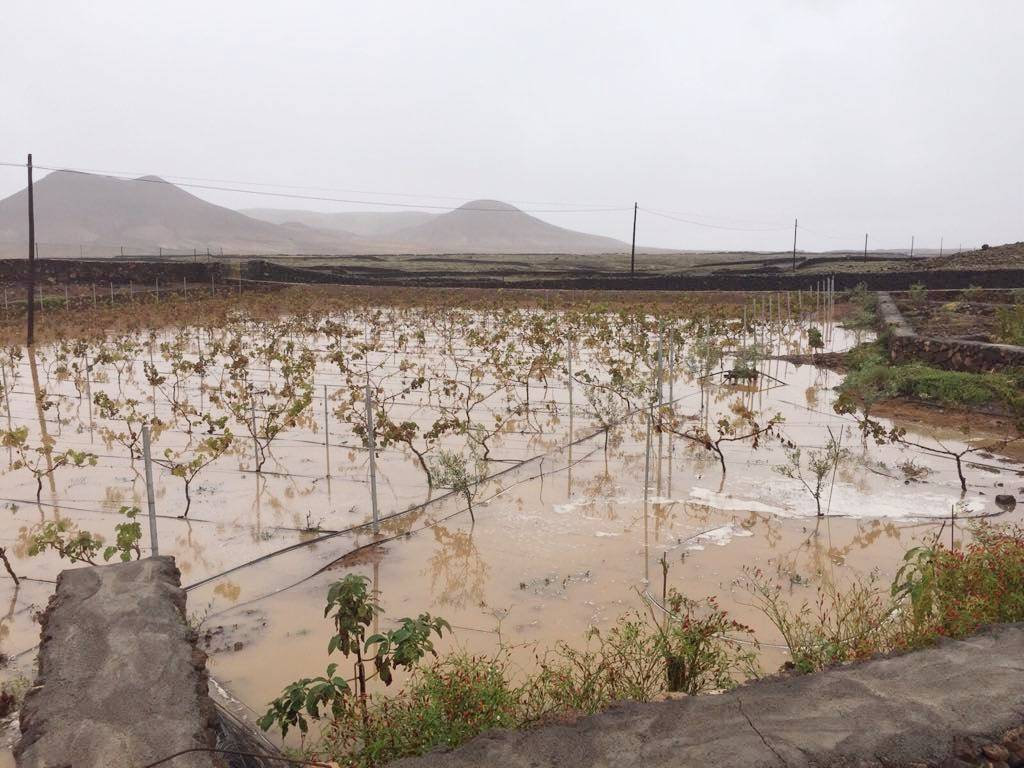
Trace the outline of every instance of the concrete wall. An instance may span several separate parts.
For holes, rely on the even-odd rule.
[[[190,748],[216,747],[216,714],[208,692],[204,653],[198,649],[185,617],[185,595],[172,557],[154,557],[135,562],[69,570],[60,573],[55,592],[43,616],[38,676],[23,705],[20,718],[22,736],[14,751],[18,768],[134,768]],[[174,768],[213,768],[222,764],[209,753],[197,752],[180,757],[168,764]]]
[[[1009,345],[919,336],[899,311],[895,303],[887,293],[880,293],[878,300],[879,314],[884,325],[889,332],[889,350],[891,360],[895,363],[903,363],[918,360],[942,369],[970,372],[991,372],[1013,367],[1024,367],[1024,347]]]
[[[670,768],[784,766],[791,768],[862,768],[988,765],[997,768],[1024,765],[1024,625],[1005,625],[964,641],[945,641],[933,649],[814,674],[757,682],[717,696],[700,696],[649,704],[625,704],[569,724],[551,725],[528,731],[491,731],[448,753],[434,753],[393,763],[394,768],[541,768],[586,766],[590,768]]]

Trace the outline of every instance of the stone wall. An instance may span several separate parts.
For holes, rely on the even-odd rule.
[[[810,289],[823,275],[792,274],[781,270],[744,271],[732,270],[706,274],[647,275],[641,272],[632,278],[626,273],[547,272],[535,278],[509,273],[506,277],[497,272],[447,271],[425,269],[413,271],[381,265],[310,268],[290,266],[283,262],[252,260],[245,265],[247,279],[289,282],[332,283],[355,285],[394,285],[398,286],[527,289],[713,291],[793,291]],[[1024,286],[1024,269],[1001,270],[932,270],[877,272],[847,272],[835,274],[835,288],[842,292],[863,283],[870,290],[906,290],[918,283],[931,290],[962,289],[974,285],[986,288],[1004,288],[1010,286]]]
[[[878,296],[878,309],[882,323],[888,331],[890,359],[895,363],[904,363],[919,360],[942,369],[970,372],[993,372],[1015,367],[1024,368],[1024,347],[1009,345],[919,336],[905,319],[888,293],[881,292]]]
[[[425,269],[412,271],[384,263],[355,266],[311,268],[290,264],[287,259],[240,258],[242,274],[246,280],[359,285],[396,285],[400,286],[598,290],[737,291],[793,291],[810,289],[823,275],[792,274],[781,266],[743,271],[737,269],[701,274],[648,275],[640,271],[634,278],[622,272],[547,272],[536,277],[491,271]],[[190,283],[208,283],[212,273],[219,282],[238,275],[236,263],[128,258],[82,260],[37,259],[39,280],[56,285],[74,283],[153,284],[157,278],[166,285],[187,279]],[[918,283],[931,290],[1024,286],[1024,269],[958,270],[871,271],[870,265],[865,272],[838,272],[834,274],[836,290],[847,290],[864,283],[871,290],[906,290]],[[24,282],[27,271],[27,259],[0,259],[0,284],[13,285]]]
[[[56,589],[43,616],[38,677],[26,697],[20,718],[22,736],[14,751],[18,768],[136,768],[183,750],[216,747],[216,713],[208,692],[204,653],[196,647],[194,635],[185,621],[185,595],[172,557],[152,557],[141,561],[62,571]],[[223,764],[210,753],[195,752],[174,759],[173,768],[213,768]]]
[[[96,260],[38,259],[36,263],[38,281],[55,285],[74,284],[105,284],[126,285],[130,282],[140,285],[153,285],[158,278],[163,285],[181,284],[183,279],[191,283],[208,284],[212,274],[219,283],[234,273],[233,268],[219,262],[149,261],[124,261],[116,259]],[[13,285],[22,284],[27,279],[28,259],[0,259],[0,284]]]

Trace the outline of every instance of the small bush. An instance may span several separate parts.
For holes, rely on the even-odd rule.
[[[910,286],[908,293],[910,301],[915,305],[920,306],[924,304],[927,299],[927,290],[925,286],[919,282]]]
[[[943,546],[913,549],[904,557],[904,563],[892,587],[893,596],[908,602],[916,633],[925,638],[962,637],[977,631],[984,624],[1024,621],[1024,529],[1019,526],[992,526],[983,524],[973,529],[974,540],[963,549],[953,551]]]
[[[669,614],[660,620],[637,613],[626,614],[605,631],[592,629],[582,650],[563,643],[537,656],[537,671],[516,684],[508,649],[503,647],[493,656],[472,656],[459,652],[413,670],[406,684],[392,696],[368,696],[363,707],[357,697],[349,695],[333,697],[330,718],[325,721],[322,740],[309,752],[313,758],[335,760],[339,765],[372,767],[441,747],[451,748],[490,728],[521,728],[550,719],[600,711],[616,701],[648,701],[666,690],[678,690],[693,694],[729,688],[754,673],[754,653],[742,643],[753,643],[751,630],[731,620],[713,599],[693,601],[673,591],[668,594]]]
[[[877,307],[877,294],[869,289],[865,283],[859,283],[849,292],[847,297],[854,310],[843,322],[844,327],[851,328],[869,328],[875,326]]]
[[[816,327],[810,326],[807,333],[808,339],[808,343],[811,349],[819,350],[824,348],[824,340],[821,330]]]
[[[961,291],[961,298],[967,301],[979,301],[984,294],[984,290],[982,287],[975,285],[970,285],[969,287]]]
[[[758,571],[748,572],[745,585],[757,604],[782,635],[790,651],[793,668],[800,672],[816,671],[835,664],[870,658],[876,655],[920,648],[944,637],[960,638],[972,634],[986,624],[1024,621],[1024,529],[1019,526],[992,526],[982,522],[972,529],[973,540],[965,549],[954,550],[941,545],[913,548],[905,554],[904,563],[887,591],[882,589],[875,574],[840,591],[830,583],[819,589],[814,603],[790,604],[783,596],[782,587]]]
[[[1019,345],[1024,345],[1024,303],[1017,303],[1011,306],[999,307],[996,311],[996,331],[997,341],[1008,344]]]
[[[395,696],[374,696],[368,701],[365,727],[362,713],[350,696],[339,716],[331,722],[317,751],[353,766],[377,766],[403,757],[422,754],[439,746],[453,747],[486,730],[498,727],[513,727],[518,724],[519,694],[507,683],[510,676],[507,660],[470,656],[458,652],[433,665],[416,669],[405,687]]]

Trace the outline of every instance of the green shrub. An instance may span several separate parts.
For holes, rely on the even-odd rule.
[[[969,287],[961,291],[961,298],[967,301],[979,301],[984,294],[984,290],[982,287],[975,285],[970,285]]]
[[[519,724],[519,693],[507,682],[511,676],[506,658],[494,659],[455,653],[433,665],[418,668],[396,696],[374,696],[369,700],[365,725],[361,711],[350,696],[340,715],[331,722],[317,751],[344,764],[359,766],[381,765],[402,757],[418,755],[440,746],[454,747],[485,730],[498,727],[514,727]]]
[[[999,373],[972,373],[938,369],[921,362],[896,365],[888,363],[881,344],[873,343],[860,346],[848,353],[846,360],[850,370],[840,386],[836,405],[839,412],[850,412],[853,405],[870,404],[885,398],[904,396],[955,408],[975,408],[988,405],[1002,406],[1014,414],[1024,415],[1024,371],[1015,370]]]
[[[807,333],[808,339],[808,343],[811,349],[819,350],[824,348],[824,340],[821,330],[816,327],[810,326]]]
[[[804,601],[796,606],[783,597],[783,588],[759,571],[747,572],[746,586],[756,603],[782,635],[790,651],[793,668],[801,672],[817,671],[832,665],[925,646],[943,637],[961,638],[971,634],[986,624],[1024,621],[1024,529],[1019,526],[992,526],[981,522],[972,529],[973,541],[962,549],[950,549],[942,545],[913,548],[905,554],[904,563],[887,591],[881,588],[876,576],[857,581],[841,591],[830,583],[818,589],[814,603]]]
[[[870,291],[865,283],[860,283],[847,293],[848,300],[853,309],[852,313],[843,320],[843,326],[849,328],[869,328],[875,326],[877,309],[877,295],[874,291]]]
[[[908,553],[892,587],[892,596],[909,603],[915,632],[924,638],[962,637],[973,633],[986,624],[1024,621],[1024,529],[1018,526],[993,526],[982,524],[973,529],[974,540],[963,549],[952,550],[942,546],[912,549]]]
[[[351,766],[379,766],[403,757],[422,754],[438,747],[454,747],[487,729],[525,727],[549,719],[595,712],[621,700],[647,701],[670,689],[693,694],[729,688],[755,672],[753,651],[743,643],[754,645],[751,630],[731,620],[713,599],[693,601],[672,590],[667,597],[668,613],[661,619],[630,612],[605,631],[592,629],[582,650],[563,643],[537,655],[537,671],[516,685],[508,648],[501,647],[494,656],[471,656],[458,651],[428,665],[414,667],[405,685],[393,695],[372,695],[363,700],[350,694],[346,681],[332,678],[335,669],[329,669],[327,677],[300,681],[287,689],[266,717],[267,725],[289,721],[305,733],[305,716],[323,717],[322,739],[307,752],[311,757]],[[295,703],[288,697],[291,687],[295,687]],[[308,710],[310,692],[315,712]]]
[[[909,298],[912,303],[919,306],[924,304],[927,299],[927,290],[925,286],[919,282],[910,286],[908,293]]]
[[[1024,303],[1017,303],[1011,306],[1001,307],[996,309],[997,341],[1008,344],[1019,345],[1024,345]]]

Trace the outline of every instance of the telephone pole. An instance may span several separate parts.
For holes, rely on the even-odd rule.
[[[635,251],[636,229],[638,205],[635,201],[634,206],[634,214],[632,240],[630,270],[631,277],[635,274]]]
[[[868,258],[868,233],[865,234],[864,249],[864,257],[863,259],[866,264]]]
[[[794,228],[793,249],[792,253],[793,265],[793,271],[795,272],[797,268],[796,256],[797,236],[798,223],[798,219],[794,218]]]
[[[32,347],[34,343],[34,303],[36,272],[36,253],[34,219],[33,176],[32,155],[28,154],[27,159],[28,225],[29,251],[27,301],[27,346]]]
[[[913,235],[912,237],[910,249],[910,258],[912,259],[914,256],[914,246],[915,238]]]

